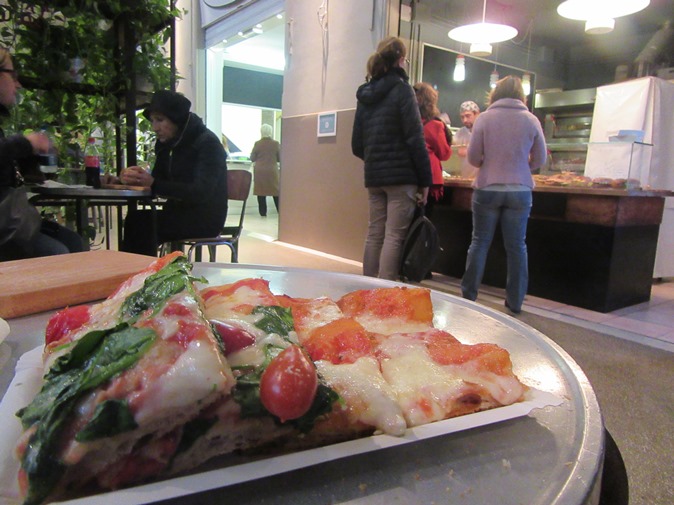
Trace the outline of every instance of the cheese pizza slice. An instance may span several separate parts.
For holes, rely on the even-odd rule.
[[[376,335],[377,343],[375,351],[383,377],[394,391],[407,423],[411,427],[521,401],[526,389],[513,372],[509,353],[495,344],[466,345],[460,342],[448,332],[434,328],[430,291],[424,288],[396,287],[356,291],[343,296],[337,303],[345,313],[352,316]]]

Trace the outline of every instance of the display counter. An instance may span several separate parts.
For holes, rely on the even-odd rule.
[[[588,187],[537,186],[533,193],[533,205],[527,232],[527,240],[529,267],[529,285],[528,294],[600,312],[608,312],[649,300],[660,224],[662,219],[665,197],[673,194],[667,191],[631,189],[611,189]],[[442,252],[432,271],[459,278],[463,275],[472,229],[471,199],[473,190],[468,180],[445,181],[445,195],[434,207],[430,218],[438,229]],[[504,287],[506,278],[506,256],[500,232],[497,231],[490,249],[483,281],[487,285]]]

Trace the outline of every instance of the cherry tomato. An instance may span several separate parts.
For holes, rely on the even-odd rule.
[[[210,321],[215,330],[218,332],[225,346],[225,354],[228,355],[234,352],[254,344],[255,342],[255,337],[246,331],[242,329],[219,320],[214,319]]]
[[[46,344],[60,340],[69,333],[78,329],[89,321],[90,317],[89,306],[83,306],[68,307],[56,313],[49,321],[46,329],[45,338]]]
[[[260,382],[260,398],[263,405],[268,411],[279,418],[283,422],[301,417],[308,411],[314,400],[318,384],[317,372],[313,364],[304,351],[295,345],[291,345],[274,358],[263,373]]]

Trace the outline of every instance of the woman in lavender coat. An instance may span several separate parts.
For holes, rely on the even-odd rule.
[[[472,200],[473,232],[461,285],[463,297],[472,300],[476,299],[483,275],[488,252],[497,226],[500,222],[507,259],[506,299],[505,304],[512,312],[519,313],[528,287],[528,260],[525,239],[528,220],[532,203],[533,171],[542,166],[546,159],[546,146],[540,122],[526,107],[521,80],[517,77],[507,76],[499,81],[488,97],[488,110],[480,114],[474,125],[467,156],[470,164],[480,168],[473,184],[474,190]]]

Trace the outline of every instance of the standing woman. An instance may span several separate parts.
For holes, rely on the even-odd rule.
[[[369,222],[363,262],[363,275],[393,280],[399,279],[399,274],[402,246],[417,205],[425,205],[432,180],[429,160],[420,116],[414,91],[410,85],[408,75],[403,67],[406,63],[406,48],[402,40],[396,37],[389,37],[378,44],[377,51],[368,59],[366,82],[358,88],[356,95],[358,101],[352,135],[352,153],[364,161],[364,178],[369,197]]]
[[[468,161],[479,169],[473,184],[474,190],[472,200],[473,231],[464,274],[461,285],[463,297],[472,300],[476,299],[483,275],[488,252],[499,220],[507,257],[506,306],[514,313],[519,313],[528,287],[528,259],[525,239],[528,220],[532,203],[533,172],[546,162],[546,146],[540,122],[526,107],[521,80],[516,77],[508,76],[499,81],[488,97],[488,109],[475,120],[467,155]]]
[[[451,143],[451,138],[448,127],[440,117],[440,112],[437,106],[438,98],[438,93],[429,83],[419,82],[414,87],[419,107],[427,150],[429,155],[432,175],[432,183],[426,208],[426,215],[430,216],[434,204],[442,198],[444,190],[444,183],[442,161],[448,160],[452,154]]]
[[[267,216],[267,196],[272,196],[277,210],[279,210],[279,179],[280,177],[278,164],[280,161],[280,143],[272,138],[272,127],[268,124],[261,125],[261,137],[254,145],[249,158],[254,162],[254,183],[253,192],[257,197],[259,212],[262,217]]]

